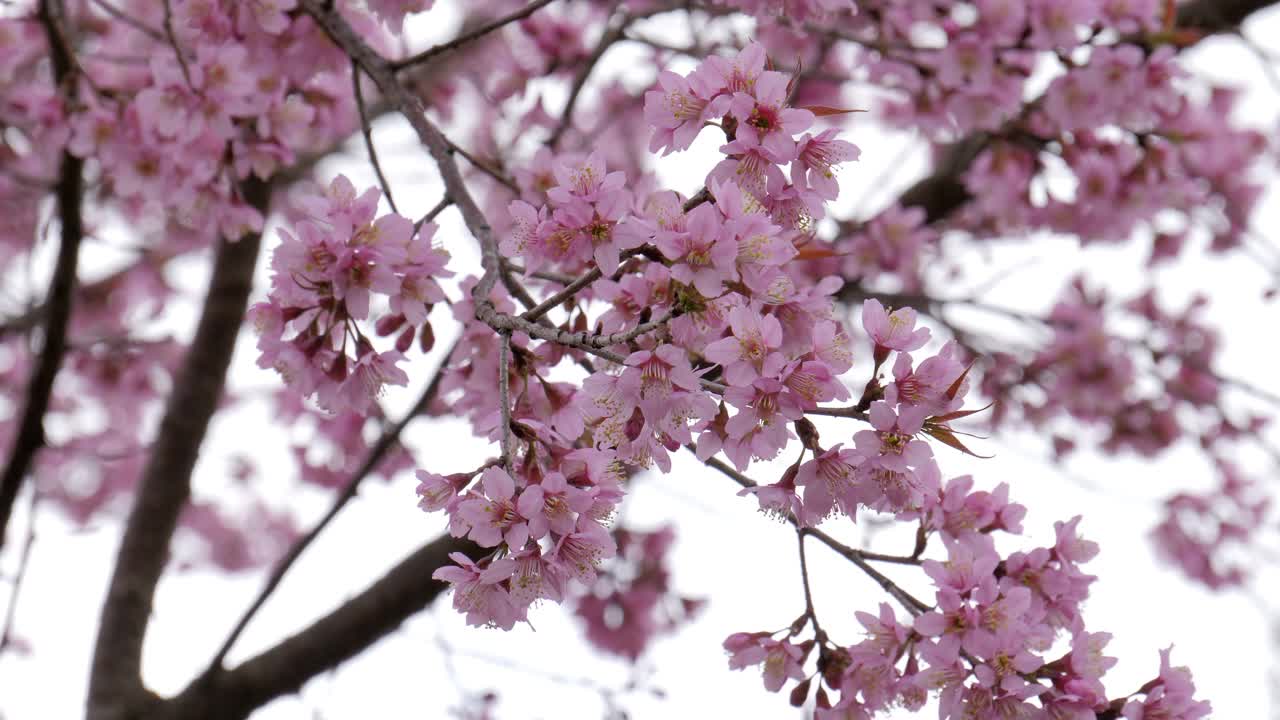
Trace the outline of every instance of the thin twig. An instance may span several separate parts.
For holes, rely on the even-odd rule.
[[[498,379],[501,430],[500,439],[503,465],[508,472],[512,472],[514,468],[513,446],[511,431],[511,407],[509,381],[510,377],[510,350],[511,336],[509,332],[499,332],[500,341]]]
[[[913,615],[917,615],[930,609],[929,605],[916,598],[870,565],[864,552],[841,543],[825,533],[815,528],[804,528],[801,532],[811,535],[851,562],[880,585],[885,591],[897,600]]]
[[[94,4],[116,19],[121,21],[158,42],[165,42],[166,38],[163,32],[126,13],[105,0],[93,0]]]
[[[390,69],[394,72],[425,62],[436,56],[452,51],[466,44],[482,37],[511,23],[522,19],[531,15],[539,9],[556,0],[536,0],[523,8],[484,25],[472,31],[458,36],[452,40],[434,46],[410,57],[389,63]]]
[[[361,73],[357,64],[352,60],[353,93],[360,121],[361,131],[371,163],[378,181],[392,211],[398,214],[398,210],[392,194],[390,186],[384,174],[373,142],[372,133],[361,85]]]
[[[865,421],[869,420],[867,413],[854,406],[836,408],[826,407],[817,407],[806,410],[806,414],[811,414],[824,416],[855,419]]]
[[[801,528],[795,517],[789,517],[788,521],[797,528],[799,532],[813,536],[843,556],[874,580],[912,614],[917,615],[930,607],[907,592],[873,567],[867,561],[867,553],[842,544],[823,532],[814,528]],[[757,487],[758,483],[715,457],[703,461],[705,465],[717,470],[745,488]],[[692,446],[686,444],[685,448],[691,452],[696,452]]]
[[[375,470],[380,463],[398,442],[400,436],[411,421],[424,412],[438,393],[442,378],[457,347],[456,342],[446,353],[434,375],[413,407],[396,423],[385,431],[369,450],[361,464],[353,474],[326,513],[308,532],[295,543],[276,565],[267,581],[254,600],[242,615],[208,666],[206,675],[221,672],[223,660],[251,621],[302,554],[331,522],[349,501],[354,498],[362,481]]]
[[[799,560],[805,605],[805,615],[812,624],[816,638],[821,638],[825,635],[821,629],[815,610],[813,602],[808,570],[806,552],[804,542],[805,534],[800,528],[796,528],[797,541]]]
[[[190,69],[186,59],[177,41],[172,24],[172,8],[170,0],[163,0],[163,27],[165,35],[174,52],[181,71],[187,86],[194,91]]]
[[[596,265],[582,275],[572,280],[562,289],[520,316],[527,320],[536,320],[603,276],[601,269]],[[641,247],[626,251],[621,254],[621,259],[625,260],[635,256],[647,254],[651,248]],[[552,277],[553,281],[558,280]]]
[[[415,231],[420,230],[425,223],[431,222],[442,212],[452,204],[452,199],[446,194],[434,207],[414,224]]]
[[[14,436],[10,457],[0,477],[0,549],[4,546],[5,529],[22,484],[38,452],[46,443],[43,422],[51,400],[53,384],[66,352],[68,329],[76,280],[79,249],[84,233],[81,205],[83,197],[83,161],[68,151],[63,150],[56,193],[60,233],[59,250],[44,306],[43,345],[26,390],[23,411]],[[75,64],[70,49],[62,43],[60,24],[62,7],[53,0],[46,0],[41,4],[40,17],[49,37],[56,86],[70,95]]]
[[[497,169],[477,158],[465,149],[445,137],[451,152],[455,152],[460,155],[476,168],[516,194],[520,192],[518,185],[510,178]]]
[[[19,597],[28,566],[31,552],[36,536],[35,527],[36,513],[39,500],[39,491],[33,487],[27,511],[27,530],[19,558],[19,563],[15,573],[3,628],[0,632],[0,654],[15,641],[13,631]]]
[[[558,124],[546,141],[548,147],[556,149],[565,132],[571,127],[573,114],[577,101],[591,74],[607,50],[614,44],[623,39],[626,28],[632,19],[624,15],[613,27],[606,30],[595,48],[575,77]]]

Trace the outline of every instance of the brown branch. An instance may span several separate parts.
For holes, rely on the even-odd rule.
[[[482,37],[511,23],[522,19],[531,15],[539,9],[556,0],[536,0],[523,8],[479,27],[474,30],[460,35],[450,41],[436,45],[411,57],[390,63],[390,69],[396,72],[417,64],[423,63],[438,55],[453,51],[459,47]]]
[[[547,140],[546,145],[552,149],[556,149],[565,132],[572,126],[572,116],[580,94],[594,69],[611,46],[623,39],[626,28],[633,18],[624,15],[614,26],[606,30],[595,48],[575,77],[559,122]]]
[[[924,209],[928,223],[932,223],[949,216],[969,201],[971,197],[961,178],[994,137],[991,133],[976,132],[944,148],[940,153],[940,160],[934,172],[910,186],[899,198],[897,204],[903,207],[919,207]],[[1198,31],[1203,37],[1235,31],[1249,16],[1275,4],[1277,0],[1195,0],[1179,6],[1175,24],[1178,28]]]
[[[392,194],[391,189],[382,169],[372,137],[372,130],[361,86],[361,74],[357,65],[352,61],[353,96],[356,104],[360,123],[361,131],[369,158],[377,179],[392,211],[398,214],[398,210]]]
[[[137,491],[102,610],[91,670],[88,718],[117,718],[121,712],[148,699],[140,678],[142,646],[158,583],[168,557],[168,546],[182,510],[190,496],[190,478],[210,420],[222,394],[226,373],[245,313],[261,237],[255,233],[234,241],[220,240],[205,304],[192,342],[178,373]],[[248,203],[266,214],[270,188],[264,183],[250,178],[241,187]]]
[[[515,472],[514,448],[511,428],[512,414],[510,391],[511,332],[503,332],[498,334],[500,339],[499,352],[498,376],[500,431],[499,435],[503,468],[509,472]]]
[[[432,378],[415,404],[399,421],[385,431],[369,450],[360,466],[356,469],[325,515],[302,537],[295,543],[276,565],[264,586],[241,617],[212,660],[206,674],[222,672],[222,663],[226,656],[258,611],[272,594],[297,560],[355,495],[364,479],[374,471],[390,451],[396,446],[403,431],[413,419],[424,412],[437,395],[442,379],[457,346],[456,342],[446,353]]]
[[[871,578],[914,616],[930,607],[901,588],[889,578],[868,563],[869,559],[891,562],[893,557],[863,551],[844,545],[825,533],[815,528],[801,528],[796,518],[792,516],[787,519],[802,534],[812,536],[847,559]],[[722,473],[744,488],[753,488],[759,485],[755,481],[717,458],[711,457],[704,461],[704,464]],[[696,453],[695,447],[685,444],[685,449]]]
[[[1177,10],[1176,26],[1180,28],[1195,29],[1207,35],[1234,32],[1250,16],[1275,4],[1277,0],[1193,0],[1180,5]]]
[[[27,515],[27,528],[19,556],[19,563],[14,575],[12,588],[9,597],[3,626],[0,630],[0,654],[15,643],[17,636],[14,631],[17,607],[28,568],[31,552],[36,538],[35,525],[40,496],[38,491],[33,490],[28,504]]]
[[[431,578],[435,570],[450,563],[449,554],[457,551],[477,558],[483,551],[467,540],[445,535],[427,544],[402,561],[370,586],[306,628],[225,673],[204,676],[166,704],[165,711],[154,716],[158,720],[242,720],[258,707],[278,697],[298,690],[312,677],[332,669],[367,649],[379,640],[397,629],[405,620],[426,607],[448,588],[446,583]]]
[[[59,250],[43,310],[43,335],[41,352],[26,390],[23,411],[15,433],[9,459],[0,478],[0,549],[4,546],[7,525],[22,484],[38,452],[46,443],[43,422],[51,398],[53,384],[66,351],[66,337],[72,306],[72,295],[76,280],[79,247],[83,236],[82,200],[83,194],[83,161],[64,149],[61,161],[56,193],[60,231]],[[53,0],[43,0],[38,16],[48,35],[55,86],[69,91],[75,65],[69,49],[62,41],[61,6]]]
[[[442,212],[452,204],[451,198],[446,194],[437,204],[422,217],[415,221],[414,225],[415,231],[420,230],[423,224],[431,222]]]

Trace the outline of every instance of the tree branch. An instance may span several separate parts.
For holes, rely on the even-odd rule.
[[[482,550],[467,540],[445,535],[427,544],[402,561],[362,592],[296,634],[223,674],[203,677],[167,703],[161,718],[165,720],[243,720],[256,708],[282,695],[297,691],[309,679],[334,668],[363,651],[398,628],[405,620],[426,607],[449,586],[431,578],[435,570],[450,563],[449,554],[458,551],[477,558]]]
[[[397,72],[408,67],[425,62],[438,55],[455,50],[459,47],[501,28],[511,23],[522,19],[531,15],[539,9],[556,0],[535,0],[521,9],[497,19],[471,31],[462,34],[450,41],[439,44],[405,59],[391,63],[390,68]]]
[[[372,137],[372,130],[361,86],[361,73],[359,67],[352,61],[353,94],[357,107],[357,112],[359,117],[361,132],[372,167],[392,212],[398,214],[398,210],[392,194],[391,189],[382,169]]]
[[[235,241],[220,240],[206,301],[192,344],[177,375],[130,514],[101,615],[91,670],[88,713],[89,720],[114,719],[147,697],[140,676],[142,646],[158,582],[168,558],[168,546],[180,514],[190,496],[190,479],[205,432],[223,391],[226,373],[245,312],[261,238],[257,233]],[[247,201],[266,215],[270,187],[252,178],[242,184]]]
[[[919,207],[925,210],[927,221],[931,223],[950,215],[969,201],[971,197],[961,178],[994,136],[985,132],[977,132],[943,148],[937,167],[930,175],[916,182],[899,197],[898,204],[904,207]],[[1274,5],[1278,0],[1194,0],[1178,6],[1175,24],[1177,28],[1197,31],[1201,34],[1196,40],[1212,35],[1233,32],[1251,15]]]
[[[357,493],[359,486],[367,476],[373,472],[389,452],[396,446],[403,431],[413,419],[424,412],[437,395],[445,372],[457,347],[456,342],[446,353],[434,375],[413,407],[396,423],[385,431],[368,451],[364,460],[351,476],[343,490],[334,500],[330,508],[309,532],[297,541],[277,564],[261,591],[241,617],[212,660],[205,674],[221,672],[223,660],[258,611],[265,603],[300,556]]]
[[[66,350],[66,336],[72,305],[71,298],[76,279],[79,247],[84,233],[81,207],[83,192],[83,161],[64,149],[61,161],[56,193],[60,227],[60,246],[43,313],[44,322],[41,354],[27,388],[22,416],[15,435],[9,460],[0,479],[0,550],[4,545],[7,525],[22,484],[38,452],[46,443],[43,421],[52,393],[52,387]],[[61,26],[62,7],[53,0],[45,0],[40,4],[39,17],[46,32],[50,48],[54,82],[59,89],[68,91],[75,69],[74,59],[63,41]]]

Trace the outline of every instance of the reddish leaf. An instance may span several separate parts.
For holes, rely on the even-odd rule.
[[[822,117],[840,115],[852,113],[867,112],[865,109],[847,109],[818,105],[802,106],[800,109],[808,110],[817,117]]]
[[[983,459],[989,459],[995,456],[985,456],[977,454],[966,447],[954,434],[949,427],[935,425],[925,428],[925,432],[934,438],[943,443],[968,455]]]
[[[949,400],[955,398],[968,374],[976,362],[976,358],[969,362],[969,364],[957,379],[952,384],[945,393],[945,395]]]
[[[824,247],[805,246],[799,249],[795,257],[799,260],[804,260],[823,259],[835,257],[843,257],[850,253],[836,251],[830,248]]]
[[[933,417],[929,419],[932,422],[942,424],[952,420],[967,417],[985,411],[994,405],[994,401],[980,408],[956,411]]]

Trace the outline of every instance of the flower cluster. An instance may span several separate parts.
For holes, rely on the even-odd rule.
[[[418,334],[425,341],[433,337],[427,318],[431,305],[446,299],[437,279],[453,275],[445,267],[450,255],[431,243],[436,227],[428,223],[416,229],[410,220],[393,213],[376,217],[380,192],[374,187],[359,195],[346,176],[337,176],[325,192],[307,196],[300,202],[305,215],[292,231],[280,229],[281,241],[272,258],[272,291],[267,302],[256,305],[249,312],[259,332],[259,367],[276,369],[290,387],[303,397],[314,394],[321,406],[333,412],[351,410],[365,416],[384,385],[405,385],[408,377],[398,365]],[[398,333],[392,350],[378,351],[359,324],[371,320],[371,299],[383,295],[390,308],[375,321],[379,334]]]
[[[1009,500],[1005,484],[992,492],[976,491],[967,475],[940,484],[940,470],[923,435],[964,450],[947,423],[972,412],[960,410],[967,389],[966,372],[949,345],[914,368],[908,351],[922,347],[929,335],[914,328],[914,314],[907,309],[888,314],[877,301],[868,300],[862,316],[879,367],[896,351],[891,384],[870,383],[864,398],[881,397],[870,402],[869,429],[854,434],[855,449],[825,451],[811,442],[814,459],[794,467],[794,475],[756,495],[775,512],[815,525],[834,510],[852,517],[859,508],[891,512],[899,519],[920,521],[917,554],[902,561],[918,564],[934,585],[936,598],[932,607],[898,590],[895,595],[914,618],[902,624],[889,604],[882,604],[878,615],[857,612],[867,639],[844,647],[820,632],[811,640],[796,640],[813,610],[783,632],[734,633],[724,643],[732,668],[762,665],[765,688],[776,692],[793,680],[792,703],[804,703],[817,679],[817,718],[868,718],[897,704],[916,711],[933,691],[939,693],[941,718],[1084,717],[1122,708],[1126,717],[1141,718],[1155,706],[1172,718],[1200,718],[1209,705],[1193,700],[1189,676],[1171,672],[1164,652],[1160,677],[1139,690],[1143,700],[1109,701],[1100,678],[1116,661],[1102,653],[1111,635],[1087,631],[1080,608],[1094,579],[1079,567],[1098,553],[1097,545],[1078,536],[1079,517],[1056,524],[1053,546],[1002,554],[996,550],[995,533],[1021,533],[1025,508]],[[930,538],[936,536],[943,541],[945,560],[919,559]],[[818,677],[809,678],[803,666],[816,649]],[[1070,636],[1069,648],[1055,659],[1051,654],[1063,635]],[[804,488],[803,500],[795,496],[797,485]]]
[[[634,660],[638,659],[656,636],[671,631],[697,613],[704,603],[700,600],[676,595],[671,586],[667,558],[676,535],[670,526],[651,532],[618,530],[614,533],[617,543],[617,556],[602,572],[599,580],[591,591],[576,599],[574,612],[586,625],[585,637],[600,649]]]
[[[603,524],[613,513],[622,494],[616,468],[606,458],[590,450],[578,450],[560,465],[570,476],[557,472],[545,476],[520,472],[514,477],[501,467],[491,466],[477,473],[442,476],[418,471],[420,504],[426,511],[444,510],[450,514],[450,531],[457,536],[467,536],[482,547],[500,547],[504,555],[478,564],[459,552],[451,556],[459,565],[440,568],[432,576],[454,585],[454,607],[467,615],[468,623],[511,629],[515,622],[525,619],[529,606],[543,598],[561,602],[570,578],[587,586],[595,580],[599,562],[616,555],[616,543]]]
[[[1242,415],[1223,397],[1245,385],[1215,374],[1220,342],[1199,298],[1172,312],[1151,291],[1119,304],[1076,280],[1044,319],[1009,309],[1007,318],[1044,329],[1045,342],[997,351],[938,310],[980,301],[929,287],[962,274],[947,258],[955,242],[1064,232],[1086,243],[1152,238],[1148,264],[1169,262],[1205,237],[1213,253],[1242,249],[1262,189],[1252,169],[1269,154],[1267,136],[1233,122],[1241,92],[1195,82],[1175,58],[1203,35],[1239,29],[1241,18],[1158,0],[927,0],[715,0],[688,47],[649,36],[647,17],[709,10],[651,0],[607,3],[462,2],[461,35],[413,58],[401,44],[408,15],[432,9],[435,0],[123,0],[113,3],[11,3],[0,22],[0,265],[6,281],[40,258],[50,228],[100,242],[123,220],[141,237],[135,260],[100,278],[88,242],[69,296],[60,269],[48,297],[0,320],[0,448],[14,444],[46,498],[81,525],[131,492],[148,455],[152,422],[179,363],[181,343],[149,333],[175,292],[164,281],[171,260],[261,230],[280,190],[360,126],[384,188],[369,121],[386,110],[409,116],[448,186],[435,215],[454,205],[482,247],[484,273],[444,289],[449,256],[432,243],[437,227],[378,212],[379,190],[360,192],[342,175],[286,216],[273,257],[270,296],[249,313],[259,332],[259,365],[279,372],[287,386],[272,398],[278,418],[303,427],[289,445],[302,483],[326,490],[348,483],[371,451],[384,476],[415,466],[405,447],[380,458],[365,438],[384,418],[375,400],[385,386],[408,384],[407,352],[434,346],[431,307],[446,301],[460,335],[425,399],[462,417],[503,451],[468,473],[418,472],[421,509],[442,513],[452,534],[484,549],[436,572],[470,623],[512,629],[540,599],[571,604],[598,646],[632,659],[697,608],[676,593],[665,566],[673,534],[625,529],[614,521],[633,475],[687,450],[735,479],[765,514],[795,525],[801,539],[838,543],[826,531],[873,513],[916,526],[917,548],[904,557],[841,549],[902,607],[857,613],[867,637],[844,645],[821,630],[813,606],[781,632],[735,633],[724,642],[733,668],[762,666],[765,686],[803,704],[815,687],[818,717],[866,718],[895,705],[917,710],[935,692],[945,718],[1201,718],[1209,709],[1164,650],[1157,678],[1115,701],[1103,689],[1109,636],[1087,627],[1080,610],[1094,579],[1082,569],[1098,548],[1079,535],[1080,518],[1057,523],[1051,546],[1014,549],[1026,514],[1005,485],[982,491],[970,476],[944,479],[942,446],[972,455],[959,428],[972,385],[996,402],[992,425],[1016,418],[1046,431],[1061,456],[1094,429],[1104,451],[1156,455],[1188,437],[1214,459],[1221,482],[1210,492],[1176,494],[1154,534],[1166,559],[1213,588],[1245,583],[1250,565],[1231,556],[1268,525],[1270,505],[1236,460],[1237,440],[1259,440],[1268,418]],[[828,121],[846,116],[849,89],[874,83],[877,118],[937,144],[933,173],[868,217],[828,218],[841,167],[860,154]],[[232,572],[267,563],[297,533],[287,515],[251,494],[252,463],[242,457],[231,477],[246,517],[197,498],[181,519],[194,551],[176,554],[178,567],[211,564]],[[689,148],[713,134],[719,161],[677,193],[662,186],[645,161]],[[600,68],[618,43],[651,58],[657,75],[647,93]],[[912,309],[865,300],[859,334],[837,309],[874,297],[929,310],[956,339],[937,343]],[[926,603],[870,568],[874,560],[916,567],[933,586]],[[777,457],[795,458],[773,483],[757,484],[744,474]],[[49,438],[21,411],[47,394]],[[672,71],[714,39],[720,49],[685,75]],[[860,333],[871,374],[847,383]],[[553,113],[544,90],[563,79],[568,100]],[[742,14],[752,15],[756,41],[736,48]],[[1136,337],[1115,332],[1117,317],[1143,329]]]

